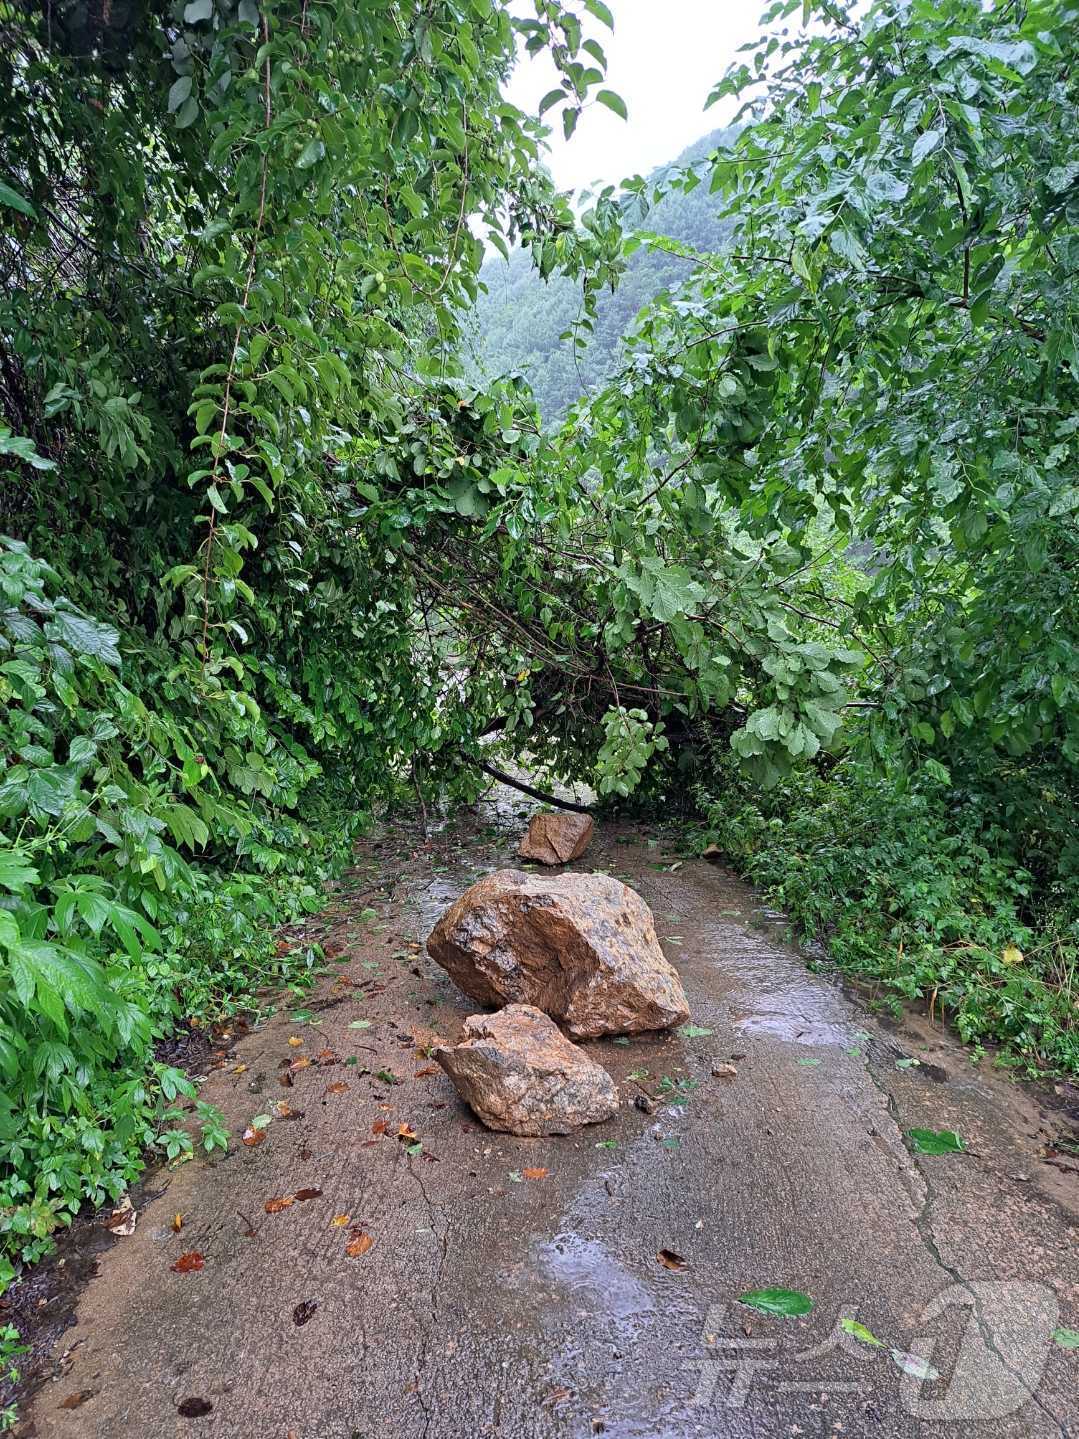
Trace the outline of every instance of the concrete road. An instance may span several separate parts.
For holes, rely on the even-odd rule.
[[[23,1433],[55,1439],[546,1439],[550,1436],[750,1436],[1065,1435],[1079,1426],[1079,1358],[1050,1339],[1058,1326],[1079,1327],[1079,1261],[1075,1241],[1075,1175],[1044,1163],[1046,1135],[1064,1121],[1006,1082],[982,1075],[960,1048],[926,1024],[884,1028],[782,943],[780,921],[723,869],[676,857],[638,831],[602,832],[577,868],[601,868],[630,880],[653,908],[666,953],[682,974],[698,1032],[588,1045],[619,1083],[623,1102],[618,1118],[564,1139],[520,1140],[483,1131],[424,1053],[437,1035],[451,1038],[472,1007],[416,945],[448,902],[481,873],[511,861],[518,821],[503,811],[447,826],[428,846],[403,824],[363,847],[356,872],[313,928],[337,954],[337,977],[304,1002],[311,1021],[283,1012],[236,1041],[203,1090],[225,1112],[235,1137],[230,1154],[155,1175],[134,1234],[108,1250],[56,1352],[56,1375],[30,1403]],[[803,1317],[767,1316],[737,1302],[741,1294],[773,1286],[806,1293],[814,1307]],[[914,1127],[958,1132],[968,1153],[913,1156],[904,1133]],[[258,1114],[273,1116],[262,1144],[239,1142]],[[266,1203],[308,1188],[322,1192],[268,1214]],[[171,1266],[190,1251],[204,1256],[203,1268],[182,1274]],[[860,1324],[880,1346],[846,1330]]]

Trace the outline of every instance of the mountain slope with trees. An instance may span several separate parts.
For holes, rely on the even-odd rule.
[[[572,404],[610,377],[616,368],[620,344],[644,305],[688,278],[693,266],[680,256],[652,245],[643,245],[631,254],[616,291],[597,297],[596,315],[586,348],[579,352],[563,336],[581,319],[581,290],[571,279],[555,274],[543,279],[529,252],[517,249],[506,258],[490,257],[480,271],[481,290],[475,306],[475,322],[466,339],[466,354],[477,375],[499,376],[518,371],[527,378],[544,421],[549,423],[563,417]],[[661,168],[642,181],[641,199],[626,203],[626,223],[669,238],[705,254],[722,248],[731,228],[720,219],[720,201],[704,183],[692,190],[666,191],[651,208],[644,201],[672,167]],[[733,132],[717,129],[686,149],[674,164],[680,168],[700,160],[733,137]]]

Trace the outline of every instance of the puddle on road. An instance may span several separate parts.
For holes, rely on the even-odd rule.
[[[564,1298],[578,1308],[618,1324],[630,1323],[654,1308],[653,1299],[647,1287],[614,1258],[603,1244],[574,1232],[567,1231],[540,1245],[536,1251],[536,1263],[543,1277],[553,1282]]]

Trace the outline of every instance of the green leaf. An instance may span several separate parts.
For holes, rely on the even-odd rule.
[[[789,1317],[804,1315],[813,1309],[813,1301],[803,1292],[779,1288],[766,1288],[758,1290],[749,1291],[739,1296],[738,1302],[765,1313]]]
[[[907,1131],[912,1147],[916,1152],[933,1155],[964,1152],[965,1148],[963,1140],[953,1131],[938,1131],[916,1128]]]
[[[317,136],[307,142],[296,161],[297,168],[302,170],[310,168],[324,158],[326,153],[324,141]]]
[[[1053,1331],[1052,1340],[1060,1347],[1067,1350],[1074,1350],[1079,1349],[1079,1331],[1065,1327],[1059,1327]]]
[[[31,217],[36,217],[36,213],[30,202],[5,182],[0,181],[0,203],[19,212]]]
[[[699,1026],[691,1023],[687,1023],[680,1027],[677,1032],[684,1038],[693,1038],[711,1036],[714,1032],[712,1029]]]
[[[840,1321],[840,1326],[843,1331],[869,1346],[874,1347],[884,1347],[881,1341],[874,1336],[870,1330],[856,1320],[844,1316]]]
[[[174,113],[191,95],[193,82],[192,75],[182,75],[171,86],[168,95],[168,113]]]
[[[541,100],[538,109],[538,114],[541,118],[546,111],[567,97],[567,93],[563,88],[559,87],[548,91]]]
[[[938,128],[928,130],[919,135],[912,148],[912,162],[917,165],[937,148],[943,138],[943,130]]]
[[[191,0],[184,8],[184,20],[186,24],[192,25],[209,20],[213,17],[213,0]]]
[[[624,120],[628,120],[627,108],[622,98],[615,92],[608,89],[600,89],[595,96],[596,100]]]

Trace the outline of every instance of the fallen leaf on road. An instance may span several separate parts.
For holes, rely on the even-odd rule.
[[[315,1187],[309,1187],[298,1190],[294,1193],[293,1198],[298,1202],[305,1202],[322,1196],[323,1191],[319,1188]]]
[[[181,1255],[171,1267],[174,1272],[183,1274],[201,1271],[204,1267],[205,1260],[203,1254],[197,1251],[191,1251]]]
[[[317,1300],[308,1299],[300,1302],[293,1310],[293,1321],[298,1327],[307,1323],[317,1310],[319,1305]]]
[[[714,1064],[711,1071],[713,1077],[730,1078],[735,1078],[738,1072],[736,1066],[732,1063],[725,1062]]]
[[[183,1226],[183,1217],[181,1213],[177,1212],[174,1216],[171,1225],[173,1232],[179,1233]]]
[[[299,1047],[303,1045],[303,1039],[298,1036],[290,1036],[287,1042],[290,1047]]]
[[[292,1087],[294,1084],[294,1079],[291,1068],[279,1075],[279,1083],[284,1087]]]
[[[369,1029],[372,1025],[372,1021],[366,1019],[354,1020],[349,1024],[349,1028],[354,1029]]]
[[[399,1126],[397,1134],[397,1138],[402,1142],[408,1144],[414,1143],[418,1139],[418,1135],[407,1122],[402,1122]]]
[[[372,1125],[371,1130],[372,1134],[380,1136],[387,1132],[387,1121],[383,1119],[375,1121]]]
[[[242,1139],[242,1143],[249,1147],[254,1147],[262,1143],[266,1137],[266,1132],[264,1128],[258,1128],[250,1126],[243,1132]]]
[[[329,1066],[338,1063],[338,1056],[330,1049],[326,1048],[318,1052],[316,1059],[316,1063],[321,1066]]]
[[[526,1168],[522,1171],[523,1177],[527,1180],[541,1180],[548,1177],[549,1172],[547,1168],[541,1167],[536,1167],[532,1168]]]
[[[1064,1327],[1060,1327],[1053,1331],[1052,1340],[1060,1347],[1067,1350],[1074,1350],[1079,1349],[1079,1331]]]
[[[940,1373],[919,1355],[892,1348],[890,1355],[893,1361],[900,1370],[907,1374],[924,1381],[933,1381],[940,1378]]]
[[[329,1085],[324,1092],[326,1094],[340,1094],[348,1091],[349,1086],[346,1082],[340,1081]]]
[[[656,1255],[657,1261],[666,1268],[674,1272],[683,1272],[688,1266],[688,1262],[685,1258],[673,1251],[666,1249],[660,1249]]]
[[[81,1390],[73,1393],[60,1402],[58,1407],[65,1410],[73,1410],[79,1407],[97,1394],[100,1391],[88,1390]]]
[[[429,1065],[415,1072],[414,1077],[421,1078],[431,1077],[439,1072],[439,1067],[436,1065]]]
[[[361,1233],[351,1240],[346,1246],[345,1252],[348,1257],[360,1257],[369,1251],[374,1243],[373,1237],[366,1233]]]
[[[694,1038],[711,1036],[714,1032],[712,1029],[688,1023],[679,1028],[677,1032],[684,1038]]]
[[[106,1221],[107,1226],[112,1233],[121,1236],[129,1236],[133,1234],[136,1226],[137,1212],[133,1207],[129,1196],[125,1195]]]
[[[805,1293],[779,1288],[767,1288],[762,1290],[750,1291],[739,1296],[739,1303],[766,1313],[789,1317],[809,1313],[813,1307],[813,1301]]]
[[[344,1228],[348,1226],[352,1217],[348,1213],[343,1213],[334,1216],[330,1222],[332,1227]]]
[[[884,1347],[882,1343],[868,1328],[852,1318],[843,1317],[840,1321],[841,1329],[863,1343],[873,1347]]]
[[[203,1417],[211,1413],[213,1409],[213,1402],[201,1397],[192,1396],[181,1400],[177,1407],[178,1414],[186,1418],[194,1418]]]
[[[269,1214],[274,1214],[279,1212],[292,1206],[294,1202],[294,1196],[288,1195],[284,1196],[274,1197],[266,1201],[264,1205],[265,1212]]]
[[[964,1141],[953,1131],[944,1130],[938,1131],[923,1129],[909,1129],[907,1133],[915,1152],[931,1155],[941,1155],[951,1153],[962,1153],[965,1149]]]

